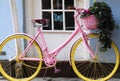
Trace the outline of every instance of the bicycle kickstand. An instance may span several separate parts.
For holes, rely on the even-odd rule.
[[[45,77],[48,70],[48,69],[47,67],[43,76],[43,80],[45,80]]]

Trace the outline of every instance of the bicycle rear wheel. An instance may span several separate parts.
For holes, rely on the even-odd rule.
[[[32,39],[32,38],[26,35],[20,34],[18,34],[10,36],[3,41],[0,46],[0,52],[4,52],[6,55],[2,57],[6,59],[6,60],[0,62],[0,70],[3,76],[9,80],[12,81],[29,81],[35,77],[39,72],[41,68],[42,64],[42,60],[38,61],[26,60],[22,60],[22,61],[18,58],[19,56],[27,46],[28,45],[28,41],[29,43]],[[25,58],[33,58],[42,59],[42,52],[36,41],[34,41],[29,50],[25,56]],[[11,59],[11,61],[7,60],[10,59]]]
[[[99,49],[97,49],[96,58],[97,59],[94,59],[92,58],[87,50],[84,49],[86,49],[82,41],[82,39],[80,39],[76,41],[73,46],[71,52],[71,61],[72,67],[77,76],[82,79],[86,81],[105,81],[112,77],[114,75],[118,68],[119,64],[119,52],[117,47],[113,41],[112,40],[111,48],[107,50],[109,51],[103,52],[99,51]],[[90,46],[95,53],[97,47],[95,46],[98,46],[98,39],[99,35],[95,34],[89,34],[88,37],[90,40],[89,45],[90,43]]]

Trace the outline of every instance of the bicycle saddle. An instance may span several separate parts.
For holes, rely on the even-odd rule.
[[[33,19],[32,22],[35,22],[41,24],[47,24],[49,20],[47,19]]]

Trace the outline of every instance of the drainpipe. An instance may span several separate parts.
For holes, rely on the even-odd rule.
[[[10,4],[11,13],[12,19],[12,21],[14,33],[18,33],[19,32],[19,28],[18,17],[16,6],[16,4],[15,0],[9,0]]]
[[[23,12],[23,28],[22,26],[23,33],[26,33],[26,19],[25,6],[25,0],[22,0]]]
[[[12,21],[14,33],[19,33],[19,26],[18,17],[16,4],[15,0],[9,0],[11,12]],[[15,45],[16,53],[17,51],[15,58],[17,56],[17,52],[18,54],[21,50],[21,42],[18,40],[15,41]],[[15,59],[13,58],[9,60]]]

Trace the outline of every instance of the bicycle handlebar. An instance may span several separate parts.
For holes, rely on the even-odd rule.
[[[73,9],[73,10],[77,11],[78,15],[82,14],[81,13],[81,12],[90,11],[87,9],[81,8],[69,7],[69,9]]]

